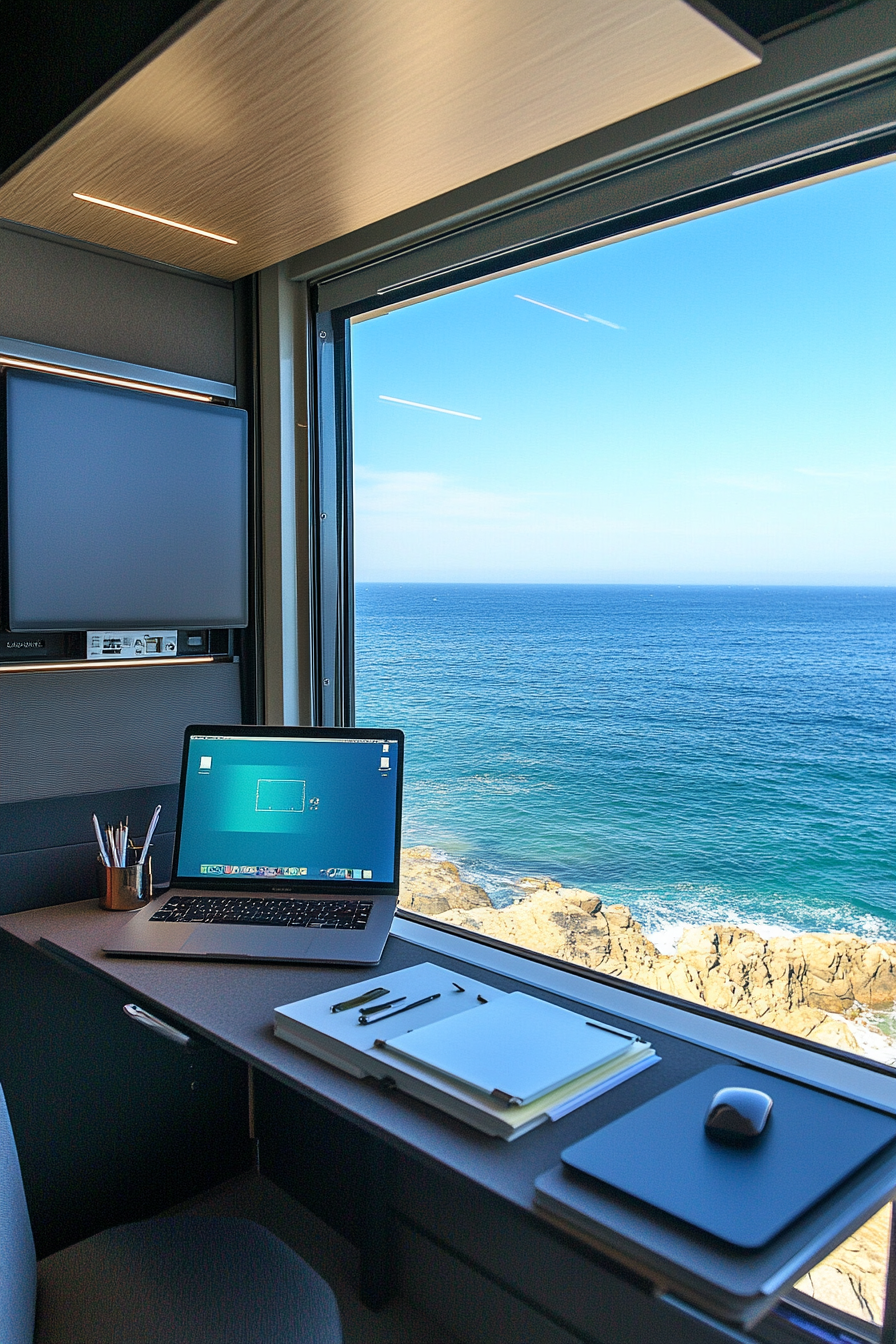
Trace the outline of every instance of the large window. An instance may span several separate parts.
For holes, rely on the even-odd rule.
[[[880,163],[357,318],[349,325],[354,476],[356,720],[398,724],[408,733],[403,904],[446,924],[540,951],[885,1064],[896,1064],[896,890],[894,886],[894,460],[892,372],[896,343],[896,272],[891,240],[896,164]],[[881,1266],[856,1271],[885,1241],[883,1222],[803,1287],[869,1319],[879,1319]]]

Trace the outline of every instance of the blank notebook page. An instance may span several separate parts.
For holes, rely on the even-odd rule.
[[[524,1105],[622,1054],[631,1047],[631,1038],[590,1026],[587,1017],[517,991],[450,1018],[387,1040],[389,1050],[487,1094],[498,1093]]]

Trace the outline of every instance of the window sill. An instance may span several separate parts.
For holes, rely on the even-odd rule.
[[[483,936],[449,928],[428,917],[398,909],[392,929],[394,937],[554,993],[700,1045],[759,1068],[765,1068],[789,1078],[823,1088],[835,1094],[896,1113],[896,1069],[819,1044],[803,1041],[709,1008],[693,1005],[624,981],[610,983],[610,978],[526,949],[502,945]]]

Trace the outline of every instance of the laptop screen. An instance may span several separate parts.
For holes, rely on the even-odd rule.
[[[403,736],[395,730],[375,734],[367,730],[263,729],[232,730],[198,728],[187,732],[174,880],[219,887],[227,885],[345,890],[341,884],[379,888],[396,882]]]

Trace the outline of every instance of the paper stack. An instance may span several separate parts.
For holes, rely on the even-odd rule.
[[[397,1088],[437,1107],[489,1135],[512,1140],[547,1120],[556,1120],[658,1061],[650,1043],[586,1016],[525,993],[507,993],[429,962],[276,1008],[275,1035],[358,1077],[370,1076],[391,1081]]]

